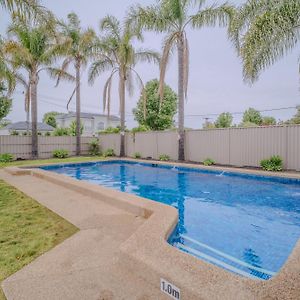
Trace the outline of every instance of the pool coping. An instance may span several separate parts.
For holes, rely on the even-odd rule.
[[[71,189],[83,194],[98,198],[127,211],[134,213],[145,218],[145,222],[120,247],[124,260],[132,270],[149,281],[159,289],[160,278],[164,278],[181,289],[182,299],[230,299],[234,298],[245,299],[262,299],[267,298],[296,299],[300,289],[300,239],[297,243],[282,269],[271,279],[267,281],[255,280],[241,277],[180,251],[167,243],[167,239],[174,229],[178,220],[178,214],[175,208],[153,201],[86,182],[73,179],[64,175],[56,174],[37,168],[41,166],[52,165],[58,165],[56,162],[32,166],[12,167],[4,169],[12,175],[31,175]],[[196,168],[222,171],[226,169],[231,172],[237,172],[256,175],[271,176],[270,172],[223,167],[206,167],[185,163],[163,162],[144,160],[114,158],[109,160],[118,160],[173,165],[178,165],[190,168]],[[300,174],[296,174],[292,177],[283,173],[271,175],[279,177],[300,178]],[[79,161],[74,164],[81,164]]]

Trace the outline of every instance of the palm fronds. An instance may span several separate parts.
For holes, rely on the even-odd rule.
[[[258,79],[260,73],[288,53],[295,47],[299,40],[300,34],[300,2],[296,0],[276,0],[264,1],[251,0],[241,7],[233,20],[231,28],[231,36],[243,61],[243,68],[244,80],[252,82]]]

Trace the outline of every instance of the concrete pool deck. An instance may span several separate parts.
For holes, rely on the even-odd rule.
[[[77,226],[80,231],[24,268],[5,280],[2,285],[7,299],[167,299],[172,299],[160,291],[160,277],[176,285],[181,291],[181,299],[299,299],[300,291],[300,242],[298,242],[284,267],[275,277],[268,281],[251,280],[231,273],[186,254],[167,244],[166,239],[177,223],[177,212],[174,208],[152,201],[92,184],[42,170],[13,167],[0,172],[0,178],[22,191]],[[288,175],[283,176],[300,178],[298,174],[292,176]],[[225,168],[234,172],[238,170]]]

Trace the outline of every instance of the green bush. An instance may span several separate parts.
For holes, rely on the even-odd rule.
[[[72,136],[76,136],[76,126],[77,122],[75,121],[76,120],[72,121],[68,129],[68,135]],[[80,124],[80,135],[82,135],[84,128],[83,124],[81,122]]]
[[[3,153],[5,154],[0,154],[0,162],[5,163],[7,163],[13,161],[14,158],[12,154],[8,153]]]
[[[112,149],[108,149],[104,152],[103,156],[104,154],[104,157],[111,157],[115,156],[114,150]]]
[[[68,150],[62,149],[57,149],[52,152],[54,158],[62,158],[60,159],[66,158],[70,155],[69,154]]]
[[[142,153],[137,152],[136,151],[133,155],[134,158],[138,159],[142,157],[141,154]]]
[[[69,128],[59,127],[55,129],[53,133],[54,136],[68,136],[69,134],[69,130],[67,129]]]
[[[18,136],[19,134],[19,132],[15,130],[11,131],[10,135],[14,136]]]
[[[267,159],[261,160],[260,165],[263,169],[263,170],[270,171],[282,171],[283,169],[283,161],[281,157],[279,156],[272,156],[271,158]]]
[[[116,133],[120,133],[120,127],[110,127],[112,126],[106,128],[106,129],[99,132],[101,134],[107,134]]]
[[[99,141],[96,137],[94,140],[93,138],[89,144],[89,154],[93,156],[94,156],[100,155],[100,150]]]
[[[169,161],[170,159],[170,157],[169,156],[165,154],[161,154],[159,157],[159,160],[162,161]]]
[[[149,127],[148,127],[145,125],[140,125],[140,126],[132,128],[131,132],[134,133],[141,132],[145,132],[150,130]]]
[[[45,135],[46,136],[51,136],[51,133],[50,132],[46,132]]]
[[[204,160],[203,163],[205,166],[210,166],[215,164],[215,161],[213,159],[209,158],[208,158]]]

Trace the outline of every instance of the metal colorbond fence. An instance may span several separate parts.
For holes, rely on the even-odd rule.
[[[280,155],[284,161],[284,167],[287,169],[300,171],[300,125],[291,125],[287,126],[276,126],[245,128],[214,129],[204,130],[186,130],[185,150],[186,160],[197,162],[202,162],[207,158],[212,158],[219,164],[225,165],[258,167],[261,160],[269,157],[273,155]],[[151,157],[158,160],[160,154],[166,154],[175,160],[177,159],[178,145],[178,134],[174,131],[164,131],[162,132],[142,132],[134,134],[130,133],[126,133],[126,155],[130,157],[136,152],[141,153],[142,157]],[[111,147],[118,154],[120,150],[120,136],[117,134],[101,134],[100,141],[103,151]]]
[[[48,158],[52,157],[52,151],[56,149],[65,149],[69,151],[69,155],[75,155],[76,147],[76,137],[65,136],[57,137],[50,137],[38,136],[39,154],[39,158]],[[21,136],[0,136],[0,154],[5,153],[9,153],[13,154],[15,158],[30,159],[31,157],[31,137]],[[90,137],[81,137],[81,153],[84,155],[88,153],[89,142],[94,138]]]

